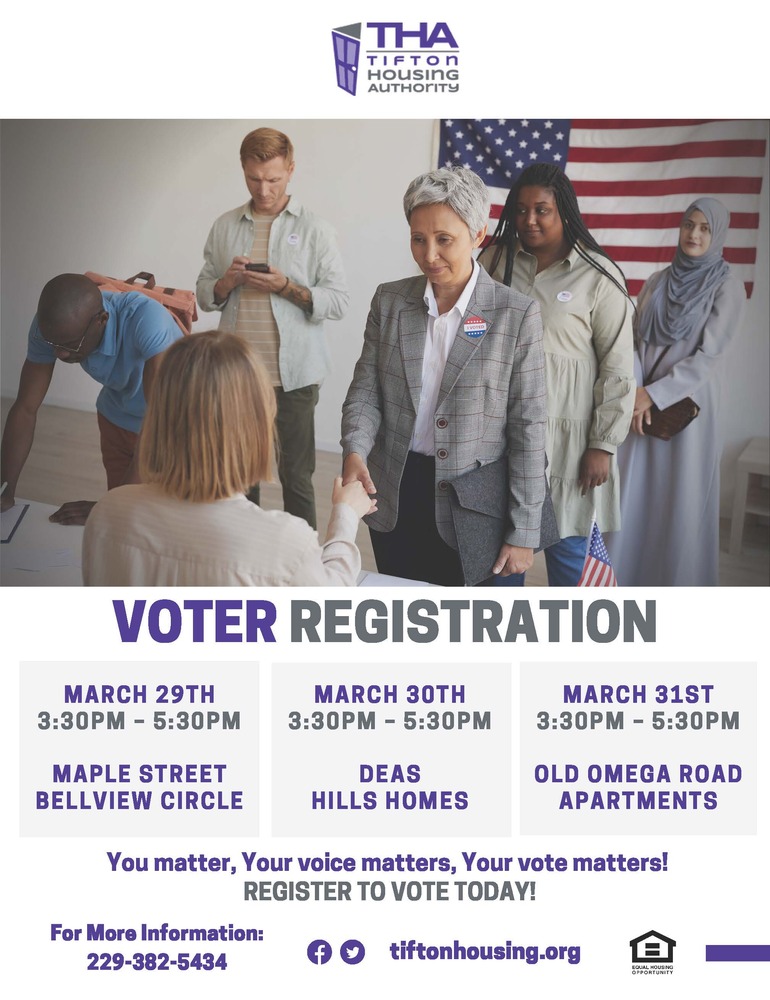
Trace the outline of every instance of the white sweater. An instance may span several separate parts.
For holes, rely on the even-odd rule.
[[[125,485],[107,493],[92,510],[85,526],[82,561],[84,585],[97,586],[355,586],[360,567],[360,554],[355,544],[358,516],[347,503],[333,506],[326,542],[320,544],[317,533],[303,520],[282,511],[264,511],[241,494],[208,503],[184,502],[169,496],[153,485]]]

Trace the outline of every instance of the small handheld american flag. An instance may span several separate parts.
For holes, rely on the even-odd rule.
[[[609,555],[595,519],[593,523],[584,566],[577,586],[607,587],[618,586],[617,580],[611,564]]]

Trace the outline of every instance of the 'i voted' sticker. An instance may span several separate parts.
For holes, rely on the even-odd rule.
[[[291,233],[287,238],[288,245],[295,246],[299,243],[299,235],[295,233]]]
[[[483,336],[487,329],[487,325],[483,318],[476,316],[470,316],[464,323],[463,329],[466,335],[473,338],[477,338]]]
[[[567,290],[563,290],[558,293],[556,297],[558,301],[563,302],[569,302],[573,296],[571,292]]]

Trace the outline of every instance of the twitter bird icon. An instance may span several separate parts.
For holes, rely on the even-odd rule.
[[[365,955],[365,949],[363,944],[359,941],[355,939],[349,939],[343,943],[340,949],[340,956],[345,963],[349,965],[357,965],[362,961]]]

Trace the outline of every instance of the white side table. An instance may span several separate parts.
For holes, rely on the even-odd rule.
[[[770,488],[761,480],[770,476],[770,438],[753,438],[737,459],[735,487],[732,512],[729,551],[731,555],[740,555],[745,516],[749,512],[770,517]]]

